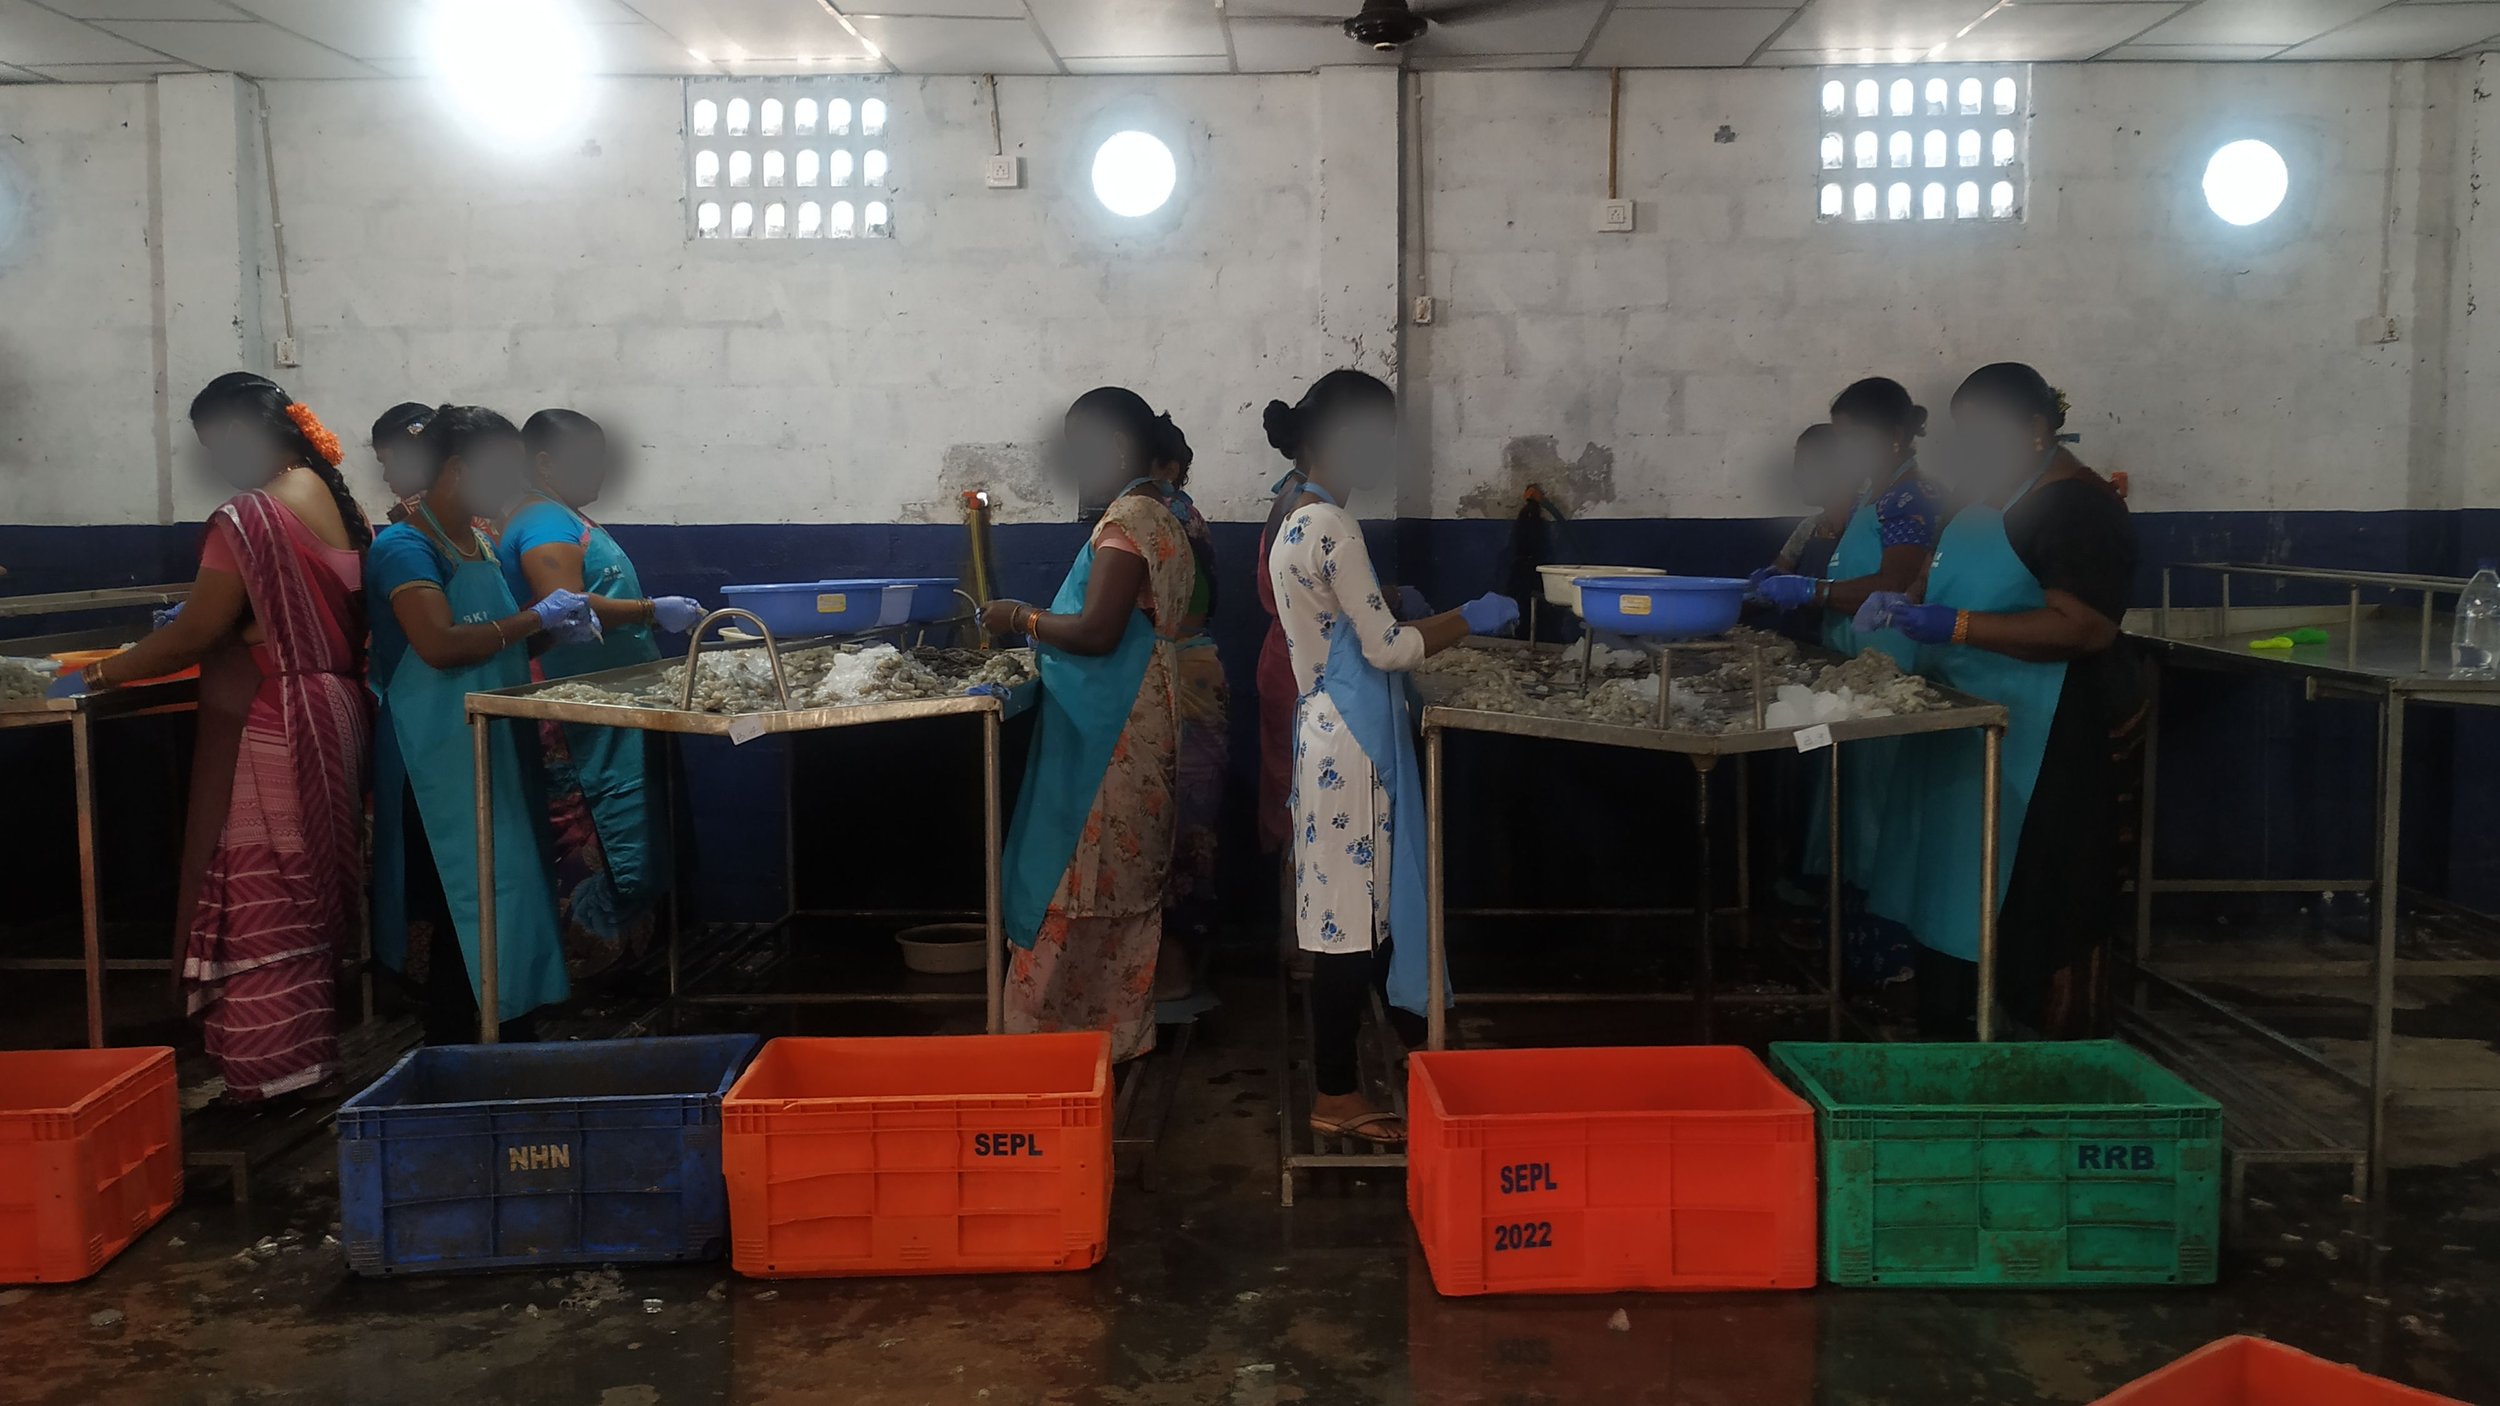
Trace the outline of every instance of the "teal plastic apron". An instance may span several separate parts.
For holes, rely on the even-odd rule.
[[[1154,627],[1143,612],[1133,609],[1118,646],[1106,656],[1082,656],[1034,642],[1041,692],[1037,730],[1003,852],[1003,920],[1009,941],[1029,950],[1075,852],[1118,741],[1135,706],[1156,642]],[[1080,614],[1084,607],[1096,550],[1091,540],[1075,560],[1050,607],[1053,614]]]
[[[382,695],[380,725],[389,746],[378,750],[375,820],[375,946],[385,965],[404,970],[407,952],[405,841],[400,783],[412,787],[474,992],[481,990],[477,919],[479,913],[473,748],[464,696],[529,683],[527,649],[516,644],[482,663],[448,671],[433,668],[411,650],[400,662]],[[528,785],[511,725],[490,729],[498,932],[498,1019],[514,1020],[569,994],[545,849],[540,842],[545,800]],[[455,624],[487,623],[519,612],[491,550],[476,562],[453,560],[445,591]]]
[[[585,884],[574,896],[574,916],[592,931],[609,938],[620,937],[626,924],[649,908],[668,887],[667,827],[648,779],[649,739],[637,730],[566,724],[564,733],[572,769],[570,779],[582,792],[607,863],[607,893]],[[556,644],[539,657],[540,668],[550,681],[659,660],[660,652],[647,625],[608,630],[598,643]],[[642,599],[645,593],[633,564],[605,529],[569,509],[563,509],[580,530],[583,580],[588,593],[616,599]]]
[[[1905,739],[1893,789],[1900,802],[1886,813],[1884,842],[1898,855],[1915,854],[1915,863],[1889,865],[1869,898],[1873,911],[1906,925],[1928,948],[1969,961],[1978,956],[1980,827],[1984,756],[1980,737],[1967,731]],[[2002,758],[1995,896],[2003,902],[2066,673],[2065,663],[2032,663],[1970,645],[1920,645],[1918,672],[1939,684],[2005,705],[2009,717]],[[2014,613],[2039,609],[2046,593],[2006,539],[2004,514],[2040,481],[2037,472],[2003,507],[1971,506],[1957,514],[1938,543],[1925,596],[1927,603],[1984,613]]]
[[[1844,881],[1864,893],[1884,861],[1880,846],[1882,821],[1900,748],[1898,738],[1872,738],[1846,744],[1843,801],[1842,865]],[[1871,491],[1861,495],[1824,575],[1832,581],[1851,580],[1874,574],[1882,564],[1881,527]],[[1916,644],[1893,628],[1861,636],[1848,613],[1826,608],[1822,621],[1823,643],[1846,659],[1866,648],[1878,649],[1906,671],[1915,668]],[[1828,768],[1842,751],[1837,748],[1817,755],[1807,770],[1810,784],[1806,850],[1801,871],[1812,876],[1828,875]],[[1885,486],[1890,487],[1916,468],[1914,459],[1905,463]]]

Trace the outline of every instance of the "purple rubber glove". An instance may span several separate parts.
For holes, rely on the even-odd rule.
[[[1428,599],[1415,587],[1403,585],[1397,587],[1394,614],[1400,621],[1410,621],[1424,619],[1435,613]]]
[[[185,603],[177,602],[153,613],[152,618],[152,628],[162,630],[181,615]]]
[[[1893,608],[1890,617],[1892,627],[1915,642],[1926,644],[1951,643],[1961,612],[1954,607],[1940,605],[1905,604]]]
[[[559,588],[531,606],[530,610],[538,619],[543,629],[562,644],[596,643],[604,636],[587,595]]]
[[[84,678],[84,669],[79,669],[62,676],[47,687],[45,695],[47,699],[74,699],[87,696],[90,691]]]
[[[1853,629],[1862,634],[1870,634],[1890,627],[1894,611],[1909,604],[1906,593],[1878,591],[1870,594],[1855,614],[1852,621]]]
[[[1759,599],[1783,611],[1797,609],[1811,603],[1821,583],[1819,579],[1795,574],[1776,574],[1763,579],[1754,589],[1753,594]]]
[[[659,629],[671,633],[684,633],[694,628],[700,621],[706,612],[700,602],[688,597],[670,596],[652,599],[654,622]]]
[[[1520,617],[1519,607],[1513,599],[1498,593],[1489,593],[1460,606],[1458,610],[1472,634],[1491,635],[1506,633],[1516,625]]]

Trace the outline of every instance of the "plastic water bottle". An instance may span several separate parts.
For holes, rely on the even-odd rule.
[[[2486,560],[2461,594],[2456,608],[2451,650],[2452,678],[2485,680],[2500,679],[2500,570],[2493,561]]]

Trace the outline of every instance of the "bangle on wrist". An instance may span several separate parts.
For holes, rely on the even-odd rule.
[[[1815,584],[1812,597],[1812,603],[1817,606],[1827,605],[1830,599],[1832,583],[1829,579],[1818,579]]]
[[[1956,610],[1950,641],[1956,644],[1967,644],[1970,626],[1971,612],[1964,610]]]
[[[498,637],[499,647],[508,646],[511,641],[505,631],[504,623],[500,618],[489,622]]]
[[[114,686],[104,673],[104,661],[99,660],[87,665],[84,671],[84,683],[90,692],[107,690]]]

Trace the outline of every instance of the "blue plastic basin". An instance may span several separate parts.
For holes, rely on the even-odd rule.
[[[1671,639],[1698,639],[1722,634],[1737,624],[1748,583],[1745,579],[1677,576],[1589,576],[1573,580],[1580,594],[1583,620],[1590,627],[1635,636]]]
[[[925,617],[914,613],[926,582],[894,578],[859,578],[723,587],[722,594],[730,604],[754,613],[778,637],[790,638],[850,634]]]

